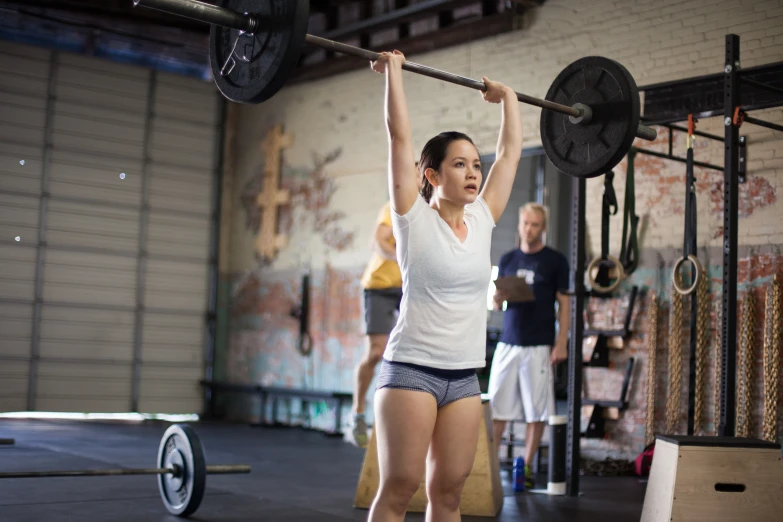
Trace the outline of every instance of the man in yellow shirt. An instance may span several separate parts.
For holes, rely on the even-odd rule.
[[[360,447],[365,447],[368,441],[365,413],[366,394],[374,375],[376,366],[381,359],[390,334],[397,322],[402,294],[402,278],[396,258],[396,245],[392,230],[390,203],[387,202],[380,211],[372,239],[372,256],[361,279],[364,295],[365,324],[368,343],[365,353],[355,370],[353,405],[353,442]]]

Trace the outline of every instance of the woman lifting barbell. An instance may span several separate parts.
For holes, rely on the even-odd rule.
[[[426,469],[427,521],[447,522],[460,520],[459,506],[462,489],[473,466],[482,416],[479,384],[475,370],[485,366],[486,298],[491,275],[490,247],[492,230],[508,202],[522,148],[521,119],[515,93],[503,84],[484,78],[483,100],[503,106],[496,158],[483,187],[480,156],[469,136],[458,132],[444,132],[430,139],[422,150],[419,165],[422,189],[412,169],[414,151],[402,75],[405,57],[397,51],[383,54],[370,66],[386,77],[385,112],[389,144],[389,186],[393,227],[403,281],[403,295],[398,323],[390,335],[377,380],[375,399],[375,429],[380,477],[380,485],[369,514],[369,521],[401,521]]]

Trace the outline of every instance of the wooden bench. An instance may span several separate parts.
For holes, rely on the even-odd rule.
[[[286,400],[289,404],[288,413],[288,425],[292,425],[290,399],[300,399],[303,410],[308,408],[310,402],[323,402],[333,407],[335,411],[335,422],[333,430],[326,430],[325,434],[331,436],[342,436],[341,425],[341,414],[343,405],[352,401],[352,394],[343,392],[279,387],[272,387],[253,384],[243,384],[208,381],[201,381],[201,385],[211,391],[209,403],[209,415],[214,416],[216,407],[215,400],[217,393],[239,393],[255,395],[260,398],[260,408],[259,423],[266,426],[283,425],[277,421],[278,404],[280,399]],[[267,406],[270,399],[272,403],[272,418],[270,423],[267,419]]]

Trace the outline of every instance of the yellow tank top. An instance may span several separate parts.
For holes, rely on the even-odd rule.
[[[399,266],[396,261],[390,261],[380,256],[377,252],[373,251],[371,258],[360,281],[364,289],[375,289],[398,288],[402,287],[402,281]],[[392,227],[390,203],[388,201],[380,210],[376,224],[382,224]],[[393,247],[397,246],[393,237],[389,239],[389,243]]]

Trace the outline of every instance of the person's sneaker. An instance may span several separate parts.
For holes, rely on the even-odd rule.
[[[525,490],[532,489],[535,487],[535,482],[532,470],[528,465],[525,465]]]
[[[363,414],[354,415],[352,431],[352,441],[357,447],[365,448],[368,442],[367,431],[367,426],[365,418]]]

